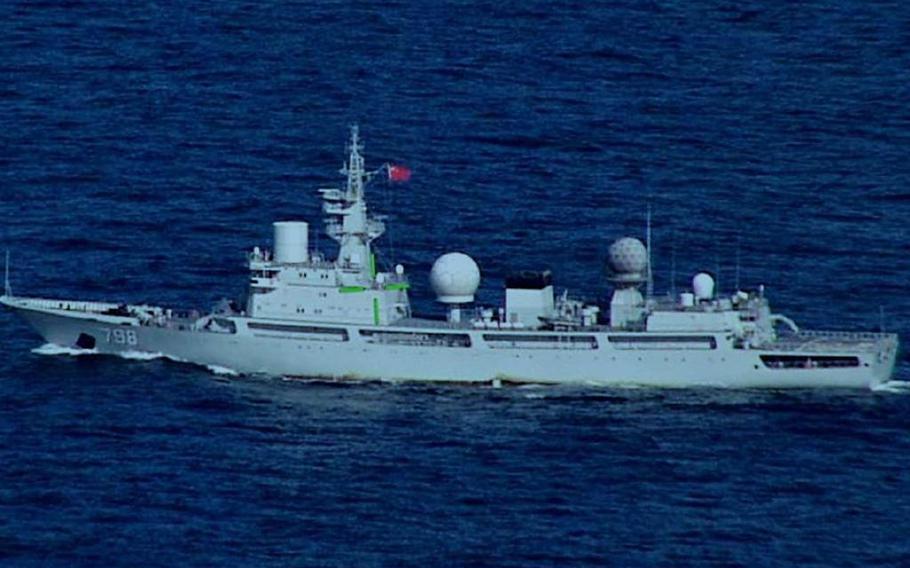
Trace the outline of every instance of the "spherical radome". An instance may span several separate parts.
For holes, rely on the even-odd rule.
[[[695,297],[700,300],[708,300],[714,297],[715,282],[714,279],[709,273],[702,272],[695,275],[692,280],[692,286]]]
[[[610,246],[608,252],[608,260],[610,268],[614,273],[621,274],[635,274],[644,272],[647,267],[648,258],[646,246],[639,240],[629,237],[624,237],[613,242]]]
[[[444,303],[468,303],[473,302],[475,294],[480,284],[480,270],[475,261],[469,256],[463,253],[454,252],[442,255],[434,262],[430,275],[430,283],[437,296],[437,300]]]

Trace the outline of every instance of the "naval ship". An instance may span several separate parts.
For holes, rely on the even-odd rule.
[[[372,244],[386,230],[382,219],[369,214],[364,192],[372,180],[408,178],[409,170],[388,164],[374,171],[366,170],[357,128],[352,127],[340,186],[320,189],[326,233],[339,245],[334,260],[309,247],[309,223],[296,220],[274,222],[272,249],[255,247],[248,253],[249,287],[245,303],[222,302],[208,313],[145,305],[14,296],[7,277],[2,303],[19,314],[50,344],[92,353],[164,357],[237,373],[338,380],[442,381],[464,383],[535,383],[552,384],[759,387],[873,387],[891,379],[899,342],[895,334],[802,330],[788,317],[772,312],[765,289],[720,294],[710,273],[695,274],[690,288],[676,296],[653,296],[649,228],[644,240],[623,236],[608,246],[606,271],[614,289],[610,301],[598,306],[555,291],[550,271],[524,272],[507,277],[501,306],[478,306],[473,300],[481,280],[477,262],[462,252],[445,253],[434,262],[428,279],[441,307],[437,317],[419,317],[411,312],[408,275],[400,264],[381,271]]]

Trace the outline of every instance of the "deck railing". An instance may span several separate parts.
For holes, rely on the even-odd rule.
[[[876,351],[885,354],[892,352],[898,346],[898,335],[891,333],[812,330],[802,330],[797,333],[779,336],[778,339],[760,346],[762,348],[788,352],[816,352],[820,350],[840,348],[846,350]]]
[[[840,331],[812,330],[802,330],[794,335],[797,337],[803,337],[813,339],[834,339],[857,340],[881,340],[897,336],[893,333],[877,332],[862,332]]]
[[[119,304],[99,302],[58,300],[38,298],[13,298],[12,300],[24,307],[29,307],[41,309],[51,309],[92,313],[101,312],[118,307]]]

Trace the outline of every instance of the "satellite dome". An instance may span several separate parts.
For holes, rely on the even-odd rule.
[[[641,274],[647,269],[648,257],[647,250],[644,244],[638,239],[629,237],[623,237],[613,242],[610,246],[608,252],[608,261],[610,269],[617,275],[626,275]]]
[[[474,301],[474,295],[479,286],[480,280],[480,271],[475,261],[468,255],[458,252],[443,254],[434,262],[430,275],[430,283],[437,296],[437,300],[443,303],[452,304],[470,303]]]
[[[714,279],[709,273],[702,272],[695,275],[692,280],[692,286],[695,297],[699,300],[708,300],[714,297],[714,293],[715,283]]]

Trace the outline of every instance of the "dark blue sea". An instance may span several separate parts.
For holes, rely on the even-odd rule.
[[[475,256],[483,273],[482,303],[496,303],[507,272],[550,267],[560,288],[593,300],[610,292],[603,270],[607,244],[621,235],[643,235],[647,206],[653,211],[656,289],[681,288],[700,269],[717,273],[723,290],[764,285],[775,307],[805,327],[895,331],[910,339],[910,9],[900,1],[725,2],[620,0],[615,2],[241,2],[30,1],[0,3],[0,249],[10,249],[14,292],[49,297],[108,299],[201,308],[245,294],[244,250],[269,243],[273,219],[321,219],[317,188],[336,182],[350,123],[360,124],[368,164],[402,163],[414,170],[410,184],[372,187],[371,210],[388,216],[389,231],[380,242],[383,261],[404,263],[412,277],[416,308],[435,311],[425,274],[438,254],[457,249]],[[879,391],[787,391],[457,387],[376,383],[344,384],[259,377],[227,377],[175,362],[37,355],[41,339],[8,311],[0,320],[0,560],[2,566],[910,566],[910,393]],[[895,378],[910,380],[910,360],[902,358]]]

